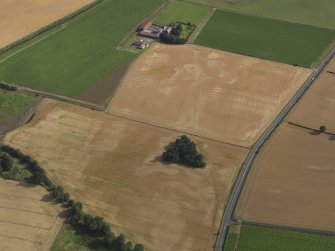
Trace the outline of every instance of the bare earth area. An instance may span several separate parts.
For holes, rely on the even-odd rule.
[[[300,101],[296,108],[291,114],[288,118],[289,121],[315,129],[319,129],[320,125],[325,125],[328,132],[335,133],[335,121],[334,117],[335,111],[335,57],[329,64],[312,86],[309,91],[305,94],[304,98]]]
[[[268,125],[272,122],[279,112],[312,72],[310,70],[239,55],[192,45],[178,46],[156,45],[137,59],[129,73],[127,74],[110,107],[109,113],[175,129],[229,143],[248,147],[252,145]]]
[[[55,21],[88,4],[94,0],[17,0],[1,0],[0,3],[0,48],[1,48]]]
[[[311,229],[335,231],[335,201],[333,198],[335,191],[335,168],[334,164],[335,160],[335,137],[325,134],[318,134],[312,131],[284,123],[276,133],[269,141],[257,158],[250,172],[236,211],[236,217],[247,221]]]
[[[221,216],[230,189],[241,164],[246,156],[247,149],[205,139],[198,137],[191,137],[205,156],[208,165],[203,169],[191,169],[181,166],[160,163],[160,157],[166,145],[173,141],[181,134],[172,130],[161,128],[74,106],[45,99],[41,104],[35,117],[29,124],[8,134],[5,139],[5,143],[17,148],[37,159],[46,170],[54,182],[64,185],[67,190],[85,205],[90,212],[102,214],[113,226],[113,231],[126,233],[127,237],[134,241],[142,242],[149,250],[174,251],[190,250],[195,251],[212,250]]]
[[[0,250],[13,251],[25,251],[48,250],[63,223],[57,216],[59,213],[60,208],[45,201],[48,196],[46,190],[39,186],[31,186],[14,181],[4,180],[0,178],[0,246]]]

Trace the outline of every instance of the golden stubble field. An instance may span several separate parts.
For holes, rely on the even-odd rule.
[[[294,123],[305,126],[315,129],[319,129],[320,125],[325,125],[328,132],[335,133],[335,121],[334,117],[335,111],[335,57],[329,64],[312,86],[304,96],[303,98],[298,104],[296,108],[290,115],[288,118],[288,120]]]
[[[48,197],[48,193],[42,186],[32,186],[14,181],[0,179],[0,250],[7,251],[37,251],[35,250],[48,251],[59,230],[63,224],[63,221],[57,216],[61,210],[57,205],[53,205],[44,199]]]
[[[247,149],[197,137],[192,137],[206,157],[208,164],[205,169],[197,170],[175,165],[164,165],[158,160],[166,145],[173,141],[182,134],[175,131],[157,127],[90,110],[53,101],[45,100],[40,106],[34,119],[27,125],[8,134],[5,139],[5,143],[20,149],[40,162],[54,182],[61,184],[78,200],[83,201],[90,212],[102,214],[112,225],[115,232],[124,232],[133,241],[142,242],[149,250],[173,251],[192,250],[196,251],[212,250],[225,203],[230,189],[241,164],[246,156]]]
[[[291,66],[192,45],[177,46],[155,45],[137,59],[129,73],[127,74],[110,107],[108,112],[129,118],[167,127],[225,142],[248,147],[254,143],[267,126],[272,122],[279,112],[303,83],[310,74],[311,70]]]
[[[0,48],[1,48],[53,22],[88,4],[94,0],[18,0],[0,0]]]
[[[256,159],[251,170],[241,196],[235,213],[237,218],[254,222],[320,230],[335,231],[335,201],[333,198],[335,191],[335,154],[335,137],[327,134],[321,134],[286,123],[285,122],[270,139]]]

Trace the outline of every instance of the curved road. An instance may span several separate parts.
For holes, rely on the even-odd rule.
[[[239,175],[236,180],[235,184],[233,188],[224,212],[216,242],[214,251],[222,251],[225,239],[227,234],[228,228],[233,223],[233,213],[243,186],[251,166],[257,154],[260,150],[263,145],[270,136],[274,131],[280,124],[288,113],[304,94],[335,54],[335,47],[330,52],[325,59],[316,69],[301,87],[298,91],[277,117],[258,140],[253,146],[250,151],[240,171]]]

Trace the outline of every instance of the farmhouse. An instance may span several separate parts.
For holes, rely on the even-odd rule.
[[[149,46],[149,43],[146,41],[142,39],[133,43],[133,46],[139,49],[144,49]]]
[[[137,30],[139,32],[138,35],[142,37],[150,38],[155,40],[159,39],[160,34],[164,31],[167,31],[169,34],[171,31],[172,27],[168,26],[163,26],[154,24],[150,21],[146,22],[145,22],[140,25]]]

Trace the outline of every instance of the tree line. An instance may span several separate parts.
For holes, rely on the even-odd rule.
[[[63,186],[55,186],[51,180],[47,176],[44,170],[39,166],[38,162],[34,160],[29,156],[24,154],[19,150],[6,145],[1,146],[0,163],[0,173],[11,170],[14,166],[13,161],[10,157],[15,158],[22,164],[24,164],[28,170],[32,175],[29,180],[32,183],[44,186],[57,201],[70,211],[68,218],[68,222],[74,227],[79,227],[93,237],[101,239],[106,249],[113,251],[144,251],[144,246],[141,244],[137,244],[133,245],[130,241],[126,241],[125,235],[121,234],[117,236],[113,233],[108,223],[100,216],[93,216],[84,212],[82,203],[77,202],[70,198],[69,193],[65,192]],[[4,178],[10,178],[9,176]]]
[[[206,164],[204,160],[203,155],[197,152],[195,143],[190,140],[186,135],[183,135],[175,141],[163,154],[162,157],[163,161],[181,164],[184,164],[191,167],[197,168],[201,168],[205,167]]]

